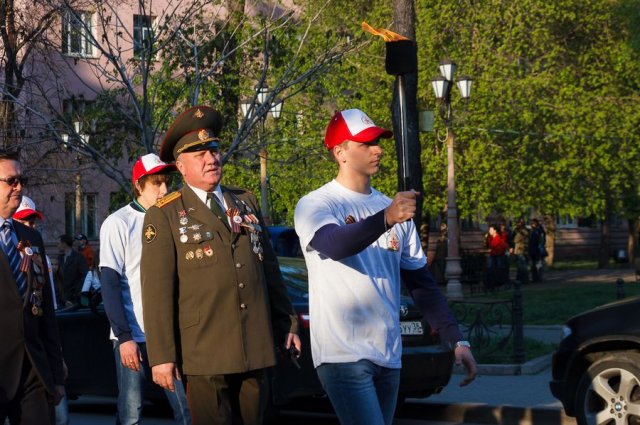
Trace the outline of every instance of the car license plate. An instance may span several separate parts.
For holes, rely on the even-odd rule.
[[[401,335],[423,335],[424,331],[423,330],[422,323],[419,321],[406,321],[404,322],[400,322],[401,330]]]

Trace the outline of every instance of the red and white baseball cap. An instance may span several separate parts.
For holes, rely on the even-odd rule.
[[[142,177],[146,175],[155,174],[164,170],[169,171],[176,170],[176,165],[164,162],[154,153],[150,153],[138,158],[133,167],[132,174],[132,181],[134,183]]]
[[[17,219],[22,220],[32,215],[36,215],[40,219],[44,218],[43,217],[42,213],[36,210],[35,202],[30,198],[23,195],[21,203],[19,207],[14,214],[13,218]]]
[[[393,133],[389,130],[376,126],[372,120],[362,111],[358,109],[350,109],[343,111],[336,111],[327,128],[324,141],[325,147],[329,150],[347,140],[363,143],[370,142],[380,138],[391,138]]]

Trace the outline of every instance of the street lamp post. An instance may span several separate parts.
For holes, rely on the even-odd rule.
[[[80,167],[82,158],[79,152],[76,152],[76,159],[78,166],[75,178],[75,199],[74,230],[75,234],[84,233],[82,227],[82,191]],[[90,136],[82,132],[82,123],[79,121],[75,121],[74,126],[75,132],[78,138],[81,147],[88,144]],[[70,136],[66,133],[62,133],[61,136],[63,140],[63,145],[67,150],[72,146],[69,140]]]
[[[279,119],[281,114],[282,106],[282,101],[277,101],[269,104],[269,88],[264,86],[258,88],[254,103],[248,102],[242,102],[241,107],[244,117],[248,119],[252,117],[252,114],[265,110],[258,118],[260,122],[258,134],[260,166],[261,209],[263,219],[267,225],[271,225],[271,217],[268,200],[268,175],[267,171],[268,153],[264,136],[265,126],[265,121],[269,112],[274,119]]]
[[[446,294],[449,299],[462,299],[463,295],[460,277],[462,272],[459,249],[460,234],[456,198],[454,154],[455,136],[452,126],[451,89],[456,68],[456,64],[451,61],[442,61],[438,67],[441,75],[431,80],[436,97],[440,102],[440,114],[446,126],[447,160],[447,217],[448,237],[445,275],[447,279]],[[458,79],[457,84],[460,92],[461,98],[465,100],[469,98],[472,79],[463,75]]]

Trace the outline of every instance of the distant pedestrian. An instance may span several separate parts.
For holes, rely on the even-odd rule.
[[[521,283],[525,284],[529,282],[528,257],[530,232],[527,228],[523,219],[522,218],[517,221],[516,226],[513,232],[513,250],[512,252],[516,259],[517,269],[516,279]]]
[[[76,250],[85,258],[88,268],[92,269],[96,267],[95,260],[95,254],[93,249],[90,244],[86,235],[82,234],[77,234],[74,239]]]
[[[529,255],[531,263],[531,274],[533,282],[543,281],[543,263],[544,259],[547,255],[545,244],[546,244],[546,234],[542,226],[537,218],[533,218],[531,221],[531,229],[529,243]]]
[[[78,253],[74,248],[74,241],[72,237],[68,235],[60,235],[58,247],[60,254],[59,259],[59,263],[62,270],[63,280],[63,299],[65,308],[78,306],[80,302],[80,294],[88,269],[87,263],[84,256]]]
[[[489,290],[493,290],[506,284],[508,280],[507,258],[508,246],[507,242],[500,233],[497,225],[493,224],[489,226],[487,235],[485,237],[485,245],[489,250],[489,255],[485,283],[485,288]]]
[[[37,210],[34,201],[30,198],[24,195],[23,194],[20,206],[13,215],[13,219],[33,229],[36,229],[38,221],[43,219],[43,214]],[[57,302],[57,290],[55,286],[55,282],[50,258],[47,254],[45,257],[49,274],[52,289],[54,309],[58,309]]]

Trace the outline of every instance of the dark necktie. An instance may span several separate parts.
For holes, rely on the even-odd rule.
[[[228,226],[228,220],[225,212],[224,207],[220,199],[213,191],[207,194],[209,202],[209,206],[211,210],[224,224]]]
[[[12,272],[17,284],[20,295],[23,296],[26,291],[27,285],[27,281],[25,273],[20,270],[21,261],[22,259],[20,253],[17,248],[12,239],[12,226],[9,221],[5,221],[2,226],[2,229],[0,233],[0,238],[2,242],[2,247],[8,259]]]

